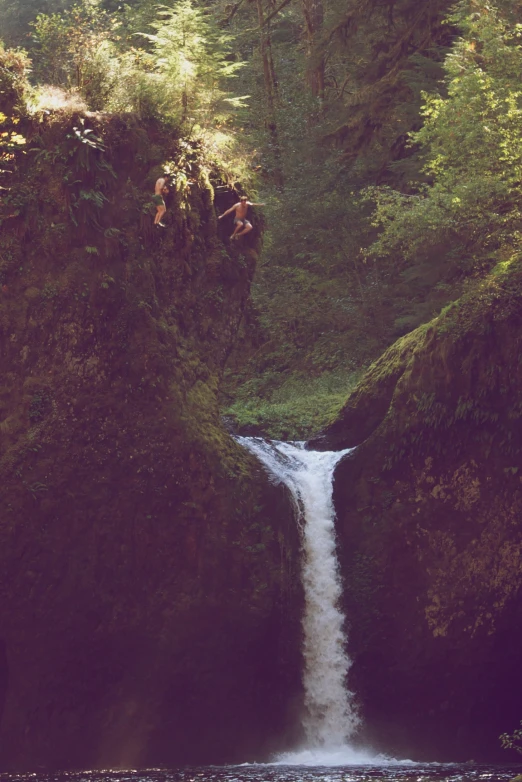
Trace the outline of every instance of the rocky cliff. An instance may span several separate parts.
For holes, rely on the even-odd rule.
[[[343,409],[339,419],[315,445],[333,448],[359,446],[337,469],[335,496],[342,550],[354,678],[371,738],[389,751],[424,759],[505,759],[498,740],[499,733],[512,730],[521,719],[522,685],[520,677],[522,602],[522,363],[522,265],[518,257],[501,262],[492,274],[432,322],[398,341],[372,366]]]
[[[285,500],[221,426],[216,399],[217,388],[242,315],[256,261],[259,230],[232,249],[218,231],[208,165],[200,148],[170,136],[160,126],[126,117],[44,114],[16,126],[26,144],[10,135],[2,153],[6,189],[1,209],[0,266],[0,693],[3,709],[0,737],[1,768],[128,766],[246,760],[276,747],[286,730],[288,698],[299,691],[296,558],[297,542],[290,509]],[[153,229],[150,199],[154,181],[166,163],[175,174],[164,228]]]

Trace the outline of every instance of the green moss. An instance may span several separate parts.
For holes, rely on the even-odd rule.
[[[403,339],[394,346],[371,368],[353,395],[362,397],[375,395],[375,389],[384,376],[392,376],[399,365],[402,378],[393,393],[384,427],[398,433],[389,446],[390,455],[384,463],[389,470],[414,447],[443,454],[452,449],[461,449],[462,426],[486,454],[494,437],[506,456],[518,456],[521,450],[511,428],[522,416],[522,408],[518,393],[519,382],[515,372],[506,372],[505,366],[488,358],[495,349],[504,352],[510,342],[510,356],[520,355],[520,339],[516,331],[504,337],[495,337],[517,312],[522,295],[522,270],[520,258],[516,256],[498,264],[490,275],[472,286],[461,299],[448,306],[431,323],[407,336],[414,345],[414,350],[405,352]],[[472,385],[467,378],[471,372],[474,379]],[[494,435],[489,436],[488,427],[493,427]]]
[[[394,381],[398,379],[408,365],[414,352],[424,344],[425,338],[432,323],[428,323],[420,326],[398,340],[376,361],[370,366],[355,389],[356,393],[363,393],[377,386],[387,386],[390,380]]]

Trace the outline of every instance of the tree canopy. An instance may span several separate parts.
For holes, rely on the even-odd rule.
[[[229,400],[248,399],[250,405],[295,398],[303,377],[314,378],[327,395],[335,395],[392,340],[430,318],[507,254],[518,249],[521,169],[520,10],[511,0],[462,0],[455,6],[448,0],[382,0],[282,0],[171,0],[160,6],[151,0],[0,0],[0,18],[11,82],[30,64],[30,81],[23,98],[28,111],[73,110],[132,113],[204,143],[220,165],[224,180],[239,191],[258,192],[266,205],[265,245],[253,289],[253,306],[243,328],[240,352],[231,365],[226,392]],[[21,106],[10,104],[4,89],[3,145],[16,143]]]

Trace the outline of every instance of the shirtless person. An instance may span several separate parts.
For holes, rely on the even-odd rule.
[[[234,221],[235,227],[234,231],[230,237],[230,239],[238,238],[252,230],[253,226],[246,218],[249,207],[263,206],[266,204],[249,202],[246,196],[241,196],[240,201],[223,213],[218,219],[221,219],[234,211],[235,211],[235,216]]]
[[[154,221],[154,225],[158,225],[162,227],[166,226],[160,221],[166,211],[166,207],[164,199],[164,194],[168,192],[168,186],[170,175],[165,173],[163,176],[158,178],[155,185],[155,193],[153,197],[153,203],[156,205],[157,209]]]

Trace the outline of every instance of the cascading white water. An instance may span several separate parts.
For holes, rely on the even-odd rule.
[[[345,651],[344,615],[339,607],[342,589],[336,552],[332,482],[335,466],[351,449],[338,452],[319,452],[305,450],[303,443],[267,442],[258,438],[237,438],[240,443],[259,458],[278,482],[282,482],[290,489],[303,524],[303,557],[302,576],[305,598],[305,607],[303,620],[304,640],[304,669],[303,678],[306,712],[304,726],[308,741],[308,750],[321,749],[332,751],[342,749],[353,734],[359,722],[353,696],[346,686],[346,675],[351,663]]]

